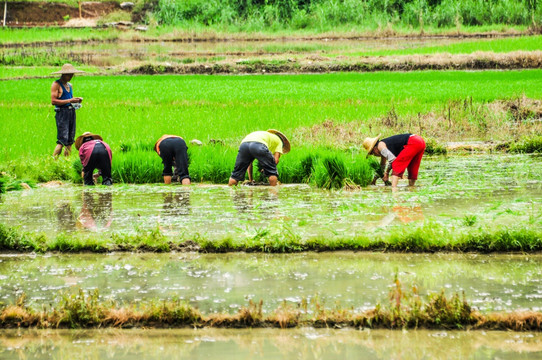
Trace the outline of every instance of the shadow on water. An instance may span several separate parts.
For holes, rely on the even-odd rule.
[[[380,330],[364,331],[301,328],[290,330],[248,329],[222,329],[114,330],[8,330],[0,331],[0,356],[4,359],[22,359],[79,358],[84,352],[85,358],[108,359],[131,359],[135,358],[156,359],[266,359],[413,359],[540,359],[542,355],[542,335],[538,333],[427,331],[422,330],[405,332]]]

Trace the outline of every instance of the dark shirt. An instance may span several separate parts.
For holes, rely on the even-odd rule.
[[[407,143],[411,135],[412,134],[409,133],[405,134],[395,135],[381,140],[379,140],[385,143],[387,148],[397,157]]]

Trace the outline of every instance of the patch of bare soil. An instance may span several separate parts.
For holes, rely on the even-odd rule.
[[[63,26],[68,27],[74,28],[75,27],[95,27],[97,26],[98,18],[73,18],[63,24]]]
[[[82,17],[83,18],[96,18],[107,14],[120,8],[119,4],[115,2],[81,2],[81,15],[78,7],[73,7],[66,4],[54,2],[8,2],[7,7],[6,23],[8,26],[25,25],[64,24],[69,19]]]

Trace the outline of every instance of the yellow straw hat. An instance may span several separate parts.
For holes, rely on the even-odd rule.
[[[377,137],[371,138],[367,137],[363,142],[363,147],[366,149],[367,153],[367,158],[371,153],[372,151],[379,139],[381,135],[380,133]]]
[[[279,136],[283,144],[283,153],[285,154],[289,153],[291,148],[289,140],[287,139],[285,135],[280,132],[280,131],[272,129],[270,129],[266,131]]]
[[[91,132],[86,132],[81,135],[75,140],[75,147],[78,151],[79,150],[83,142],[83,139],[87,137],[91,137],[95,140],[102,140],[103,142],[103,138],[99,135],[90,133]]]
[[[60,70],[51,74],[71,74],[80,73],[84,73],[84,71],[78,70],[75,69],[73,65],[69,64],[64,64]]]

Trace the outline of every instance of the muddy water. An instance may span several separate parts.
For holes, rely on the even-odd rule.
[[[463,41],[459,39],[410,39],[406,41],[394,39],[377,40],[317,40],[251,41],[191,42],[158,42],[154,43],[128,42],[95,43],[46,46],[33,45],[14,47],[0,47],[0,52],[6,56],[21,55],[27,57],[36,57],[40,56],[51,57],[60,56],[75,62],[89,65],[104,66],[120,65],[127,62],[169,62],[173,64],[178,63],[202,63],[229,60],[238,61],[264,57],[285,56],[291,57],[304,56],[333,56],[364,52],[370,55],[370,51],[413,48],[454,43]]]
[[[423,162],[419,186],[412,190],[403,187],[393,193],[389,187],[373,186],[353,191],[324,191],[304,185],[285,185],[274,189],[266,186],[231,188],[221,186],[195,185],[190,187],[154,185],[116,185],[110,188],[84,188],[80,186],[64,186],[9,193],[0,197],[0,222],[27,231],[54,236],[62,233],[93,237],[100,236],[107,237],[114,233],[132,234],[142,230],[147,231],[159,229],[166,235],[175,238],[201,236],[210,239],[255,237],[264,231],[273,234],[294,234],[304,239],[319,236],[332,238],[385,232],[406,226],[432,222],[460,231],[506,225],[542,228],[542,167],[538,156],[469,156],[429,159]]]
[[[62,291],[75,291],[79,288],[89,290],[97,288],[104,299],[135,301],[150,299],[183,299],[205,312],[235,312],[239,307],[247,305],[249,299],[256,301],[263,300],[265,311],[275,310],[282,302],[297,304],[303,299],[319,301],[330,306],[338,305],[359,310],[372,309],[378,302],[385,304],[396,273],[407,292],[415,284],[422,295],[445,290],[448,295],[464,292],[468,302],[483,311],[542,309],[542,255],[493,255],[428,254],[420,255],[401,254],[341,253],[315,253],[276,255],[248,254],[98,254],[18,256],[0,255],[0,301],[11,302],[23,291],[31,304],[48,304]]]
[[[540,359],[542,355],[542,335],[538,333],[478,332],[383,331],[372,331],[317,329],[273,330],[260,329],[246,330],[206,329],[202,330],[93,330],[77,331],[31,330],[5,330],[0,332],[0,358],[5,359],[68,359],[81,358],[82,353],[86,359],[131,359],[136,357],[144,359],[299,359],[494,359]]]

